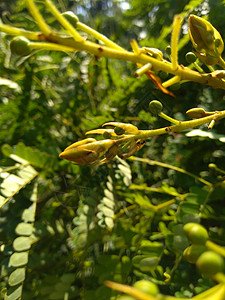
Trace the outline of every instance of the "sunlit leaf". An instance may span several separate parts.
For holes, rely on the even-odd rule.
[[[28,252],[14,252],[10,257],[10,258],[9,262],[11,266],[15,267],[19,267],[27,264],[28,260]]]
[[[21,236],[19,237],[17,237],[13,242],[13,247],[15,251],[22,251],[30,249],[31,245],[31,243],[29,237],[25,237]]]
[[[25,268],[17,268],[16,270],[11,273],[9,277],[8,282],[10,286],[14,286],[24,281],[25,277]]]
[[[31,235],[33,231],[33,227],[32,224],[26,223],[19,223],[16,228],[15,231],[18,235],[30,236]]]

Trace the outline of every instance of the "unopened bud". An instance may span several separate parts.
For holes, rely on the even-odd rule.
[[[214,57],[220,57],[222,52],[224,48],[224,44],[219,32],[207,21],[201,18],[194,15],[190,15],[189,20],[189,35],[192,43],[196,50],[201,53]]]
[[[67,11],[63,13],[62,12],[62,16],[66,18],[71,24],[72,25],[76,27],[77,22],[79,22],[79,21],[78,17],[74,14],[75,13],[71,11]]]
[[[190,64],[195,62],[197,58],[195,54],[192,52],[188,52],[187,54],[186,52],[185,58],[188,64],[189,63]]]
[[[191,108],[193,109],[189,109],[186,113],[190,118],[195,119],[201,118],[207,115],[206,114],[206,113],[204,109],[200,108]]]
[[[152,114],[156,114],[157,115],[162,111],[163,107],[162,103],[157,100],[154,100],[150,102],[149,105],[149,109]]]
[[[10,46],[11,52],[17,55],[21,56],[25,56],[29,54],[30,54],[31,50],[30,45],[29,47],[30,41],[28,39],[22,36],[18,36],[14,38],[13,38],[11,42],[10,41]]]

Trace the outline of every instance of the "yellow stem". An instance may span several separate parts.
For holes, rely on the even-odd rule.
[[[42,50],[47,50],[60,51],[71,52],[76,52],[76,50],[74,48],[62,45],[52,43],[38,42],[32,43],[34,42],[30,42],[29,45],[31,49]]]
[[[172,123],[173,124],[179,125],[180,123],[180,121],[175,120],[175,119],[168,116],[164,113],[162,112],[161,112],[157,115],[168,121]]]
[[[98,40],[102,41],[105,45],[113,49],[116,49],[122,51],[127,51],[115,43],[113,42],[105,36],[101,34],[95,30],[91,28],[85,24],[81,23],[82,22],[77,22],[76,25],[76,27],[97,39]]]
[[[175,166],[160,162],[153,160],[146,159],[132,156],[132,157],[129,158],[129,160],[136,161],[138,161],[149,164],[150,165],[156,165],[161,167],[170,169],[187,175],[190,176],[208,186],[211,187],[212,185],[211,183],[203,179],[198,176],[181,168]]]
[[[153,206],[155,211],[157,211],[166,207],[170,206],[170,205],[175,203],[177,201],[174,199],[170,199],[172,200],[169,200],[163,203],[159,204],[155,206]]]
[[[132,49],[134,53],[135,54],[139,54],[140,53],[140,49],[136,41],[137,40],[132,39],[130,42]]]
[[[166,88],[180,81],[182,79],[178,76],[174,76],[174,77],[166,81],[162,84],[164,88],[165,87]]]
[[[207,297],[212,295],[222,288],[223,284],[218,284],[209,289],[197,295],[190,299],[196,300],[194,299],[205,299]]]
[[[137,77],[142,75],[148,71],[150,69],[151,69],[152,66],[151,63],[148,63],[146,64],[137,70],[136,69],[135,76]]]
[[[225,62],[221,56],[218,64],[224,69],[225,69]]]
[[[221,272],[219,272],[215,274],[212,278],[213,280],[219,283],[221,283],[225,284],[225,274]]]
[[[171,55],[172,69],[175,70],[178,68],[178,43],[181,26],[182,22],[182,18],[181,15],[175,15],[173,25],[173,29],[171,39]]]
[[[195,62],[194,61],[193,65],[197,70],[199,73],[204,73],[204,70]]]
[[[209,240],[207,240],[205,246],[210,250],[214,251],[224,257],[225,257],[225,248],[222,247],[216,244]]]
[[[17,36],[23,36],[29,39],[34,40],[39,40],[39,38],[40,32],[35,32],[29,31],[22,29],[21,29],[14,27],[9,26],[4,24],[0,24],[0,31],[4,32],[10,35]]]
[[[26,0],[26,3],[29,10],[34,19],[37,23],[39,27],[45,36],[49,36],[51,34],[51,30],[47,24],[45,22],[42,16],[36,6],[33,0]]]
[[[47,7],[48,7],[50,11],[63,27],[68,30],[70,34],[71,34],[75,41],[80,42],[84,41],[83,40],[83,39],[73,26],[67,20],[67,19],[62,16],[62,15],[50,0],[45,0],[45,3]]]

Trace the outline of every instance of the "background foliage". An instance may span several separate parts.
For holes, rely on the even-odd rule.
[[[166,121],[151,116],[148,111],[149,100],[158,99],[163,103],[167,113],[182,120],[187,119],[184,111],[198,106],[210,111],[223,109],[225,96],[223,90],[214,90],[196,83],[187,83],[174,92],[176,98],[161,93],[147,77],[134,78],[135,64],[109,59],[98,59],[82,52],[72,54],[43,51],[36,51],[29,59],[12,56],[9,49],[10,36],[0,33],[0,89],[0,139],[2,144],[0,178],[1,187],[0,204],[11,198],[1,209],[0,226],[1,251],[0,258],[2,262],[0,286],[3,295],[7,291],[8,299],[18,299],[23,292],[23,299],[109,299],[117,294],[103,285],[104,280],[111,280],[131,285],[137,280],[147,278],[158,284],[161,293],[189,298],[213,285],[212,281],[202,278],[194,266],[182,259],[182,253],[188,242],[181,228],[189,221],[201,222],[208,229],[211,240],[225,246],[224,188],[221,184],[224,174],[208,167],[211,162],[218,165],[220,169],[225,170],[224,140],[219,140],[215,134],[224,135],[223,121],[214,126],[212,138],[197,136],[190,138],[183,133],[154,137],[136,155],[143,158],[159,161],[184,169],[212,183],[213,189],[192,177],[174,170],[145,162],[117,160],[102,166],[76,166],[58,159],[58,154],[68,145],[82,138],[87,130],[97,128],[107,121],[130,122],[142,129],[149,129],[164,126]],[[177,1],[172,0],[144,1],[135,0],[125,1],[69,1],[55,1],[61,11],[73,10],[81,21],[96,29],[128,50],[131,37],[137,39],[141,46],[155,47],[164,50],[170,41],[171,25],[175,14],[182,13],[184,17],[179,56],[180,63],[185,64],[185,53],[192,49],[187,37],[187,19],[190,13],[206,17],[225,38],[224,1],[214,0]],[[0,10],[3,22],[29,29],[37,29],[26,8],[24,1],[1,1]],[[154,210],[149,203],[157,206],[171,199],[177,200],[170,206]],[[54,18],[48,14],[40,2],[40,7],[48,23],[54,25]]]

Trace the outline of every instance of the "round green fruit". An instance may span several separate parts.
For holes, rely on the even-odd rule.
[[[207,251],[203,253],[202,253],[198,259],[196,263],[197,266],[200,272],[204,275],[208,277],[211,277],[215,275],[216,273],[221,272],[224,270],[224,259],[218,254],[212,251]]]
[[[152,282],[145,280],[142,280],[135,282],[133,286],[141,291],[150,295],[151,295],[155,296],[159,294],[159,290],[157,285]]]
[[[206,229],[201,225],[196,223],[188,223],[184,225],[184,231],[186,234],[189,240],[192,244],[195,244],[204,245],[207,240],[208,240],[208,233]]]
[[[11,52],[17,55],[21,56],[25,56],[29,54],[30,54],[31,50],[30,45],[29,47],[30,41],[28,39],[22,36],[17,36],[11,40],[10,45]]]
[[[150,102],[149,105],[149,109],[152,114],[156,114],[156,115],[160,113],[162,111],[163,107],[162,103],[157,100],[154,100]]]
[[[76,27],[77,22],[79,22],[79,18],[74,14],[75,13],[71,11],[67,11],[63,13],[62,12],[62,16],[66,18],[71,24],[72,25]]]
[[[193,52],[189,52],[187,53],[186,53],[185,57],[187,62],[190,64],[195,62],[197,58],[195,54]]]

